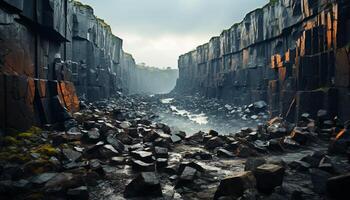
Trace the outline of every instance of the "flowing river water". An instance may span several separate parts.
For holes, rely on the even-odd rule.
[[[233,117],[228,119],[223,120],[222,117],[223,116],[210,114],[204,111],[197,108],[193,110],[190,110],[183,108],[185,106],[177,106],[175,98],[164,98],[159,100],[167,109],[157,112],[158,117],[159,115],[158,121],[167,124],[175,130],[180,130],[185,131],[189,136],[199,131],[207,132],[212,129],[220,132],[220,134],[227,134],[234,133],[240,130],[241,128],[249,126],[250,127],[254,127],[258,124],[259,120],[245,120],[238,118]],[[229,105],[226,105],[226,109],[230,107]]]

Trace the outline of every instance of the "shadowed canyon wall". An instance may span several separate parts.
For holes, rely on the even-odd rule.
[[[79,102],[78,98],[93,101],[110,97],[117,91],[129,91],[136,75],[134,75],[136,66],[135,62],[131,55],[126,53],[122,49],[122,40],[113,34],[109,25],[95,16],[92,7],[71,0],[0,0],[0,129],[26,129],[33,125],[41,125],[50,123],[63,122],[70,119],[70,113],[79,110]],[[133,90],[137,90],[134,83]]]
[[[342,120],[350,119],[350,93],[349,89],[350,79],[349,49],[350,45],[350,27],[349,0],[280,0],[247,14],[243,21],[222,32],[220,36],[212,38],[209,42],[198,47],[193,51],[180,56],[178,63],[179,71],[179,77],[174,91],[181,93],[199,92],[205,96],[223,99],[238,104],[246,104],[263,99],[268,102],[272,116],[281,115],[293,121],[306,111],[314,116],[319,109],[329,110],[331,115],[338,115]]]

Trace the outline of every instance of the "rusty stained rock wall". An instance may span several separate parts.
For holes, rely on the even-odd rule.
[[[0,0],[0,7],[0,106],[0,128],[8,130],[24,130],[33,125],[39,125],[63,121],[69,118],[69,112],[73,112],[79,110],[79,103],[72,80],[72,76],[70,68],[70,63],[64,61],[71,59],[69,39],[72,37],[72,27],[69,21],[68,13],[72,11],[71,2],[64,0],[57,0],[53,1],[45,0]]]
[[[210,42],[200,46],[195,50],[180,56],[178,63],[179,69],[179,77],[175,91],[182,93],[198,91],[205,96],[220,98],[238,104],[245,104],[259,100],[265,100],[270,104],[271,116],[282,115],[293,120],[299,117],[301,113],[306,112],[315,115],[318,109],[327,109],[334,115],[338,115],[343,119],[350,119],[349,98],[349,33],[350,26],[349,19],[349,0],[281,0],[276,3],[269,4],[248,14],[241,23],[235,24],[229,30],[224,30],[219,37],[213,37]]]
[[[0,116],[0,128],[14,129],[18,128],[25,129],[34,124],[38,125],[65,120],[68,116],[66,110],[73,112],[79,109],[79,98],[94,101],[111,97],[117,91],[128,92],[132,84],[136,65],[132,55],[125,53],[122,49],[122,40],[113,34],[109,25],[104,21],[95,16],[92,8],[73,0],[0,0]]]

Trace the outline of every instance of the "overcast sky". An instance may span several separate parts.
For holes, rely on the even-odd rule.
[[[138,64],[143,62],[148,65],[163,68],[168,67],[177,68],[177,62],[178,56],[194,49],[199,45],[208,42],[211,37],[220,34],[222,30],[228,28],[235,23],[241,21],[247,13],[266,4],[269,0],[80,0],[80,1],[93,7],[97,16],[105,20],[112,28],[114,34],[123,39],[124,50],[132,54]]]

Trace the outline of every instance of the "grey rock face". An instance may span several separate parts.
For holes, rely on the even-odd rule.
[[[342,103],[349,102],[342,87],[343,80],[347,81],[346,85],[349,86],[350,75],[342,76],[345,66],[349,69],[350,64],[345,61],[344,47],[349,41],[345,35],[349,34],[346,30],[348,25],[334,21],[332,17],[326,20],[325,16],[337,16],[336,18],[347,21],[346,8],[337,10],[337,7],[344,7],[344,1],[339,1],[317,0],[312,2],[305,0],[287,0],[269,4],[246,15],[242,22],[236,24],[221,33],[219,37],[214,37],[207,43],[197,47],[194,51],[189,52],[179,57],[179,77],[175,91],[181,93],[189,93],[198,92],[210,98],[215,97],[238,104],[245,104],[259,101],[255,106],[260,107],[264,106],[260,100],[268,103],[272,116],[282,115],[294,120],[306,111],[315,117],[319,109],[333,110],[331,116],[338,114],[345,119],[349,118],[350,110]],[[318,88],[335,86],[335,90],[323,91],[313,91]],[[337,91],[340,92],[340,97],[327,99],[326,97]],[[340,107],[334,109],[331,105],[336,102],[342,102]],[[329,28],[327,32],[327,27],[333,27],[338,24],[338,29]],[[332,78],[336,84],[331,83]]]

